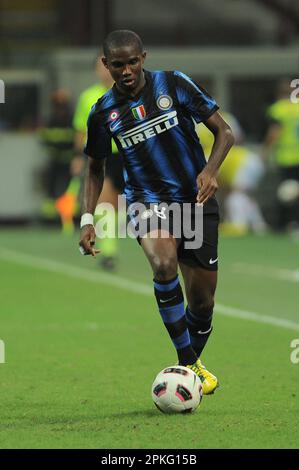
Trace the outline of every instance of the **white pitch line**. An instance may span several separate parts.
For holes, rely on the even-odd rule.
[[[95,283],[99,285],[100,283],[120,288],[135,293],[149,296],[153,296],[153,288],[145,284],[135,281],[126,279],[113,274],[94,272],[85,268],[79,268],[69,264],[38,257],[2,248],[0,250],[0,258],[6,261],[15,263],[69,276],[69,277]],[[267,324],[295,331],[299,331],[299,324],[287,319],[282,319],[232,307],[216,303],[215,310],[222,315],[250,321],[263,324]]]
[[[113,274],[97,272],[84,268],[79,268],[73,265],[44,258],[42,258],[14,251],[0,248],[0,257],[8,261],[23,265],[46,270],[51,272],[58,273],[97,284],[101,283],[119,287],[125,290],[146,295],[153,295],[153,289],[146,285],[117,276]],[[81,256],[78,250],[78,256]]]
[[[239,309],[234,307],[226,306],[219,304],[215,304],[215,310],[219,313],[226,316],[233,317],[240,319],[248,320],[253,321],[257,323],[269,324],[273,326],[276,326],[297,331],[299,331],[299,324],[287,319],[283,319],[275,317],[249,311]]]
[[[260,265],[243,263],[234,263],[232,266],[232,270],[239,273],[244,273],[256,276],[260,276],[267,277],[272,279],[277,280],[289,281],[299,283],[299,270],[292,270],[284,268],[278,268]]]

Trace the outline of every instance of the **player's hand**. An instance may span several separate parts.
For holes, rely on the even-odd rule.
[[[95,241],[96,237],[95,230],[93,226],[94,225],[85,225],[81,230],[81,235],[79,243],[80,248],[80,252],[85,255],[91,255],[94,257],[101,251],[97,249],[95,249]]]
[[[197,203],[199,204],[203,204],[209,200],[216,192],[218,188],[218,184],[215,176],[212,175],[205,169],[198,175],[197,179],[197,183],[199,190],[198,189],[197,199]]]

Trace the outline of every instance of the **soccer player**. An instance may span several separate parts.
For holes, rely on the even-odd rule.
[[[93,215],[103,182],[104,162],[111,152],[111,138],[113,137],[124,160],[126,181],[125,193],[128,203],[141,202],[145,204],[170,202],[199,204],[203,205],[203,245],[198,249],[185,249],[181,239],[165,233],[159,229],[138,239],[152,268],[154,276],[154,290],[160,314],[177,352],[179,364],[191,368],[201,379],[205,395],[213,393],[218,384],[217,378],[204,367],[199,358],[212,330],[212,319],[217,276],[218,255],[217,250],[219,214],[217,202],[214,196],[217,189],[216,175],[219,167],[233,144],[234,139],[230,128],[217,112],[218,105],[205,91],[190,78],[181,72],[148,71],[143,69],[146,54],[140,37],[132,31],[118,30],[109,34],[104,42],[104,63],[115,81],[114,87],[98,101],[91,111],[88,121],[88,137],[85,152],[88,157],[88,170],[86,175],[84,195],[84,213],[81,220],[80,252],[94,256],[100,251],[94,247],[95,235]],[[204,123],[214,133],[215,141],[207,164],[194,127],[194,121]],[[185,311],[183,294],[178,276],[178,265],[181,270],[184,280],[188,305]],[[147,210],[145,216],[153,213]]]
[[[264,146],[264,158],[266,160],[272,157],[277,165],[279,173],[280,185],[285,181],[292,180],[299,182],[299,103],[293,103],[290,98],[292,90],[290,84],[290,80],[284,79],[278,83],[277,90],[277,99],[267,110],[267,116],[269,120],[269,125],[265,139]],[[297,198],[286,206],[279,201],[278,202],[279,226],[285,228],[289,228],[297,235],[299,228],[299,199]]]

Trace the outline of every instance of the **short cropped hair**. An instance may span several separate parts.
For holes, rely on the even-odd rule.
[[[103,46],[103,51],[105,56],[107,57],[112,49],[116,49],[122,47],[136,45],[141,53],[143,52],[143,44],[141,39],[135,32],[128,30],[115,30],[108,34],[104,41]]]

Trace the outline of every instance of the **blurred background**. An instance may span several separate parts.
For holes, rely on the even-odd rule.
[[[150,69],[178,69],[192,76],[216,98],[222,111],[234,129],[240,148],[231,160],[244,162],[253,153],[256,167],[251,170],[245,165],[241,176],[236,177],[238,163],[226,169],[220,194],[223,221],[236,223],[258,232],[269,230],[291,230],[296,235],[298,218],[294,215],[298,208],[298,189],[293,180],[299,180],[298,171],[299,161],[298,152],[291,162],[280,164],[275,151],[276,138],[272,139],[271,123],[286,125],[270,112],[270,106],[279,98],[283,87],[287,95],[292,92],[291,81],[299,75],[299,3],[295,0],[175,0],[62,0],[0,0],[0,77],[5,83],[5,103],[0,105],[0,223],[60,223],[57,199],[66,192],[74,172],[80,174],[80,168],[72,168],[72,159],[81,151],[74,143],[76,131],[73,118],[80,93],[99,80],[94,70],[101,43],[109,31],[120,28],[132,29],[142,37],[148,53],[146,67]],[[256,225],[250,220],[234,221],[231,212],[237,213],[242,204],[234,199],[224,206],[225,197],[233,190],[250,194],[250,200],[258,204],[261,214],[255,216],[260,220]],[[277,195],[279,184],[285,179],[293,181],[293,186],[285,188],[281,201]],[[199,125],[198,133],[208,154],[210,144],[209,138]],[[281,166],[295,166],[295,173],[281,177]],[[294,139],[299,138],[298,125],[291,144],[294,152]],[[247,200],[242,208],[247,212],[251,210]]]

